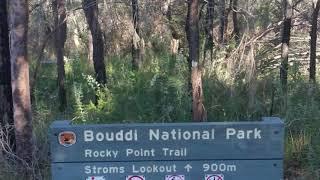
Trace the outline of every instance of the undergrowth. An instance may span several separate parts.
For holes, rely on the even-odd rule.
[[[159,122],[163,123],[174,122],[191,122],[191,103],[188,80],[189,73],[185,56],[179,55],[174,59],[163,50],[159,53],[147,52],[144,65],[140,71],[132,71],[130,63],[130,56],[107,57],[107,85],[102,85],[96,82],[93,73],[92,67],[88,66],[87,59],[76,54],[66,62],[66,80],[68,103],[65,112],[59,112],[58,105],[55,64],[44,64],[39,75],[35,92],[35,99],[33,103],[34,119],[34,127],[37,147],[36,156],[38,161],[35,167],[40,170],[36,175],[42,179],[48,178],[50,165],[47,133],[50,123],[54,120],[68,119],[80,124],[101,123],[118,123]],[[282,112],[281,101],[284,95],[281,91],[277,69],[271,69],[268,73],[255,71],[249,79],[245,71],[241,71],[233,76],[228,75],[228,65],[221,61],[213,62],[204,62],[203,86],[204,90],[205,107],[208,114],[208,121],[251,121],[258,120],[264,116],[277,116],[283,119],[286,125],[285,152],[285,174],[287,178],[292,179],[302,176],[309,180],[319,179],[320,158],[320,93],[318,85],[310,86],[303,72],[299,72],[299,68],[292,68],[288,86],[288,105],[286,111]]]

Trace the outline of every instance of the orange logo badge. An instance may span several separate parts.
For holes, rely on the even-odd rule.
[[[76,142],[76,134],[73,132],[69,131],[66,131],[59,133],[58,140],[60,145],[62,145],[66,147],[69,147],[75,144]]]

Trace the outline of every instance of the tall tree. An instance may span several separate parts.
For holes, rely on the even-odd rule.
[[[282,49],[280,71],[280,79],[283,93],[286,97],[287,92],[287,88],[288,70],[288,66],[289,50],[289,46],[291,30],[291,25],[293,13],[293,7],[292,0],[283,0],[284,14],[284,22],[282,32]],[[286,99],[284,103],[285,107],[286,105]]]
[[[139,4],[139,0],[131,0],[132,10],[132,17],[133,21],[134,31],[132,42],[132,65],[133,69],[139,69],[142,61],[143,55],[143,48],[141,43],[142,41],[142,39],[140,31],[140,21]]]
[[[65,0],[53,0],[53,9],[55,20],[55,25],[56,29],[55,34],[55,48],[57,60],[58,85],[59,91],[59,97],[60,105],[59,110],[64,111],[67,102],[66,97],[65,82],[65,78],[64,57],[64,46],[66,41],[67,35],[66,11],[65,4]]]
[[[82,4],[86,19],[89,26],[89,28],[91,32],[93,45],[93,59],[94,67],[96,75],[96,80],[101,84],[106,84],[106,72],[104,58],[105,54],[104,49],[104,42],[102,34],[101,27],[98,20],[98,5],[96,0],[83,0]]]
[[[240,30],[238,20],[238,0],[233,0],[232,3],[232,12],[233,26],[234,30],[233,28],[233,34],[237,43],[239,44],[240,38]]]
[[[88,63],[91,64],[89,65],[93,67],[93,42],[92,35],[90,34],[88,34],[88,45],[87,43],[88,51]]]
[[[224,33],[225,29],[226,15],[226,11],[225,7],[226,5],[225,0],[219,0],[219,22],[220,20],[219,29],[219,37],[218,35],[219,42],[220,44],[224,43]]]
[[[188,0],[188,12],[186,22],[186,30],[187,38],[189,46],[189,56],[188,58],[189,68],[191,72],[191,79],[192,101],[192,115],[193,121],[204,121],[206,118],[206,113],[204,108],[203,99],[204,99],[203,95],[202,80],[202,74],[201,69],[199,65],[199,53],[200,55],[199,44],[199,6],[200,0]]]
[[[11,74],[12,90],[14,113],[14,119],[16,142],[16,153],[19,158],[23,160],[23,163],[19,163],[19,170],[21,175],[21,179],[31,179],[31,173],[27,167],[25,163],[31,165],[33,157],[34,146],[33,141],[32,116],[31,108],[29,80],[29,64],[27,56],[27,45],[28,23],[28,0],[9,0],[9,6],[10,46]]]
[[[4,148],[11,148],[14,149],[14,143],[15,145],[13,126],[14,122],[13,121],[13,110],[12,97],[11,78],[10,61],[9,38],[9,33],[7,17],[7,0],[2,0],[0,3],[0,20],[1,18],[0,25],[0,127],[4,133],[9,135],[9,146]],[[9,132],[6,131],[9,130]],[[10,150],[6,149],[4,150]]]
[[[213,39],[213,30],[214,26],[213,22],[214,18],[214,0],[208,0],[207,4],[206,21],[205,31],[206,37],[204,52],[204,57],[206,57],[206,54],[207,50],[210,50],[210,59],[212,62],[213,54],[213,44],[214,46]]]
[[[317,38],[318,22],[317,24],[320,7],[320,0],[314,0],[313,3],[313,8],[314,6],[312,17],[312,23],[310,35],[311,36],[310,45],[310,74],[309,76],[310,82],[316,83],[316,56],[317,42]]]
[[[175,21],[174,20],[172,12],[173,10],[172,6],[173,6],[174,1],[172,0],[167,0],[165,3],[165,10],[164,14],[166,15],[168,21],[168,25],[171,32],[172,39],[171,40],[170,47],[171,57],[169,65],[169,70],[170,74],[174,74],[175,73],[174,69],[176,64],[176,60],[180,44],[181,35],[180,35],[179,31],[176,26],[177,26]]]

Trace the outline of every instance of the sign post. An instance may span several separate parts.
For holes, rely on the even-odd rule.
[[[203,180],[283,180],[283,146],[284,126],[279,118],[264,118],[259,122],[227,122],[205,123],[181,123],[159,124],[123,124],[101,125],[71,125],[69,121],[57,121],[52,124],[49,135],[51,144],[52,174],[54,180]]]

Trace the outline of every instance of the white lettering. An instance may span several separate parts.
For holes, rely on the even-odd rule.
[[[108,149],[104,150],[98,150],[86,149],[84,153],[86,159],[87,158],[114,158],[114,159],[118,157],[119,151],[117,150],[112,150]]]
[[[172,165],[155,165],[145,166],[141,166],[137,167],[136,165],[132,165],[132,172],[135,173],[175,173],[177,172],[176,165],[174,164]]]
[[[137,130],[130,130],[126,131],[122,130],[115,132],[98,132],[94,133],[94,131],[90,130],[85,130],[84,133],[84,142],[90,142],[94,141],[94,140],[99,142],[106,141],[137,141],[138,139],[138,134]]]
[[[187,156],[187,148],[174,149],[166,148],[162,148],[163,154],[165,156],[170,156],[183,157]]]
[[[156,141],[160,140],[164,141],[173,140],[211,140],[215,139],[215,131],[213,128],[211,131],[205,130],[202,131],[196,130],[189,131],[187,130],[184,131],[180,129],[172,129],[171,131],[167,131],[158,129],[149,129],[149,140],[152,141],[156,140]]]
[[[232,128],[227,128],[226,131],[226,139],[230,139],[234,138],[242,140],[245,139],[249,140],[252,139],[262,139],[261,132],[261,130],[257,128],[248,130],[237,129],[239,130]]]
[[[98,166],[85,166],[85,173],[88,174],[112,174],[125,173],[125,167],[121,166],[120,167],[114,166],[106,166],[102,167]]]
[[[226,133],[226,139],[230,139],[230,136],[232,136],[236,134],[236,130],[232,128],[227,128]]]
[[[87,174],[91,174],[91,170],[90,166],[85,166],[85,173]]]
[[[190,140],[191,136],[191,133],[189,131],[185,131],[183,134],[183,138],[186,140]]]
[[[262,139],[261,132],[261,130],[257,128],[255,128],[254,133],[254,139]]]
[[[155,149],[132,149],[128,148],[130,149],[126,149],[126,156],[129,157],[131,156],[136,157],[154,157],[155,155]]]
[[[153,140],[154,139],[159,140],[160,139],[160,135],[159,137],[160,133],[159,129],[155,130],[155,131],[151,129],[149,131],[149,140]]]
[[[86,142],[90,142],[94,140],[93,131],[89,130],[85,130],[87,131],[84,131],[84,141]]]
[[[211,164],[203,164],[203,171],[206,172],[211,172],[209,171],[214,172],[236,172],[237,170],[237,166],[234,164],[228,164],[222,163],[218,164],[215,163]]]
[[[100,142],[104,140],[104,134],[100,132],[96,134],[96,140]]]
[[[121,132],[120,130],[117,134],[116,132],[116,137],[117,141],[123,141],[124,139],[124,134],[122,129]]]

